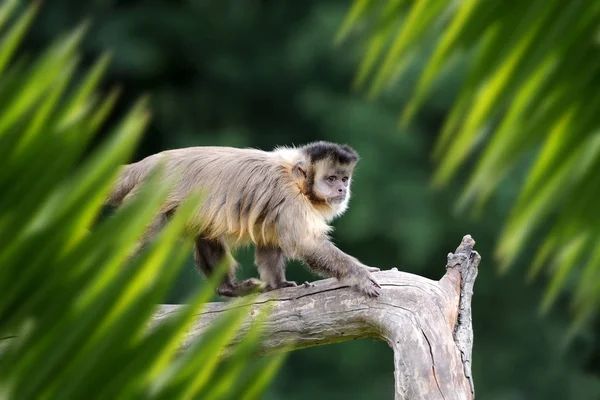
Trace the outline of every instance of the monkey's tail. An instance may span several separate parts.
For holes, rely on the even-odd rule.
[[[105,201],[106,204],[113,206],[118,206],[125,198],[137,185],[140,181],[140,171],[136,168],[136,164],[123,165],[116,183],[113,187],[112,190]]]

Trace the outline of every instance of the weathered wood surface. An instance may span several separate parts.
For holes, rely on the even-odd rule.
[[[291,347],[300,348],[362,338],[374,338],[386,341],[393,350],[395,367],[395,399],[430,399],[459,400],[475,398],[471,372],[471,355],[473,340],[471,316],[471,298],[480,258],[473,248],[475,241],[467,234],[454,254],[448,253],[446,271],[439,282],[393,269],[374,274],[383,288],[380,298],[370,299],[342,285],[334,279],[316,281],[309,286],[282,289],[251,298],[248,307],[248,317],[241,332],[245,331],[257,317],[263,305],[267,303],[271,305],[265,327],[267,333],[261,344],[261,353],[268,353]],[[193,327],[182,344],[183,351],[218,317],[232,307],[238,307],[233,303],[210,303],[199,314]],[[170,314],[185,306],[161,304],[152,325],[159,323]]]

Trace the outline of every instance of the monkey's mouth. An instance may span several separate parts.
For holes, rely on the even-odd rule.
[[[345,198],[346,197],[342,195],[340,196],[330,197],[328,200],[329,203],[332,204],[339,204],[343,202]]]

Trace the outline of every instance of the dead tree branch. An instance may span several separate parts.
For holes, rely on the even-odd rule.
[[[295,349],[361,338],[376,338],[386,341],[394,351],[395,375],[395,399],[426,399],[461,400],[474,398],[474,388],[471,373],[471,355],[473,340],[471,309],[471,299],[480,257],[473,249],[475,241],[467,234],[455,252],[448,254],[445,275],[438,281],[395,270],[382,271],[375,274],[383,289],[380,298],[370,299],[331,279],[321,280],[310,285],[283,289],[256,296],[248,304],[248,317],[240,336],[257,317],[262,305],[270,303],[269,315],[264,328],[268,332],[261,344],[261,353],[270,353],[291,346]],[[235,305],[231,303],[209,303],[198,316],[182,345],[182,349],[186,348],[218,317]],[[185,305],[161,305],[152,324],[157,324]]]

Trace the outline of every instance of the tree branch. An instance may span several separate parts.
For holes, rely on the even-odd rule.
[[[229,346],[235,345],[259,315],[262,306],[269,302],[271,306],[264,327],[266,334],[260,348],[262,354],[291,348],[295,349],[361,338],[376,338],[386,341],[394,351],[396,399],[474,399],[474,388],[471,373],[471,355],[473,340],[471,312],[471,299],[480,257],[473,249],[475,241],[467,234],[455,252],[448,255],[445,275],[438,281],[395,270],[377,272],[376,276],[382,287],[381,297],[374,299],[368,298],[332,279],[320,280],[310,285],[283,289],[259,295],[249,300],[247,318],[236,339]],[[229,303],[207,303],[182,344],[182,349],[186,348],[217,318],[237,304]],[[185,305],[161,305],[151,325],[156,325]]]

